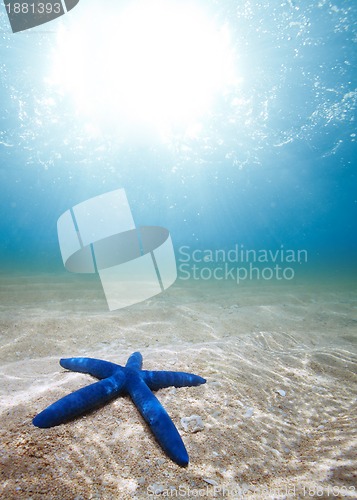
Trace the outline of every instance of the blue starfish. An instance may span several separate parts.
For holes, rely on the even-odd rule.
[[[106,361],[89,358],[75,358],[61,359],[60,364],[63,368],[82,373],[87,373],[101,380],[80,389],[62,398],[48,407],[36,416],[33,420],[34,425],[41,428],[49,428],[66,422],[108,402],[121,394],[129,394],[134,403],[143,417],[150,427],[158,442],[170,458],[180,466],[186,466],[189,461],[188,454],[178,431],[165,409],[151,391],[171,386],[179,387],[200,385],[206,382],[204,378],[190,373],[166,371],[152,371],[142,370],[142,355],[138,352],[134,352],[129,358],[125,367]]]

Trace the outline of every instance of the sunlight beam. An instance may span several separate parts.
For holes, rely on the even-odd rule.
[[[215,97],[236,81],[234,54],[227,26],[217,26],[212,18],[200,7],[191,2],[172,0],[135,0],[125,7],[117,8],[111,14],[107,8],[105,13],[93,12],[91,8],[69,28],[63,28],[58,31],[57,45],[53,60],[53,67],[48,82],[70,95],[78,112],[95,123],[101,129],[109,128],[127,129],[146,128],[154,131],[164,137],[175,131],[199,130],[199,122],[210,110]]]

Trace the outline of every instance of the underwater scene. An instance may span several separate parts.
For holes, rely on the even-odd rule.
[[[356,148],[357,4],[350,0],[80,0],[22,1],[4,0],[0,5],[0,497],[5,499],[98,500],[169,498],[268,499],[357,498],[357,152]]]

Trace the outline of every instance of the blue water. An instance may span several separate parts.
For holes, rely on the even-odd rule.
[[[0,497],[5,498],[103,498],[149,498],[158,486],[163,497],[186,494],[187,498],[216,497],[216,485],[222,488],[222,498],[286,498],[355,496],[356,464],[350,439],[355,433],[357,225],[356,78],[357,0],[82,0],[62,17],[27,31],[12,33],[3,1],[0,5],[0,404],[1,423]],[[31,420],[49,404],[91,382],[87,375],[63,372],[58,363],[59,358],[86,356],[122,364],[134,350],[144,354],[144,369],[192,371],[208,380],[199,388],[158,391],[158,396],[182,435],[181,418],[197,414],[204,423],[204,431],[183,436],[190,458],[189,469],[179,469],[166,457],[125,397],[72,422],[49,430],[35,429]],[[160,253],[152,252],[149,268],[145,255],[126,281],[120,279],[122,268],[97,275],[69,273],[63,265],[57,234],[57,220],[72,207],[91,198],[124,188],[136,226],[162,226],[169,230],[175,251],[179,278],[173,287],[158,294],[175,274]],[[230,33],[236,79],[217,89],[189,133],[173,117],[164,137],[153,125],[165,109],[159,109],[160,97],[177,113],[186,106],[181,91],[198,89],[197,100],[204,94],[218,70],[196,85],[203,57],[191,62],[191,70],[184,74],[191,17],[183,20],[179,10],[195,5],[207,18]],[[125,26],[111,28],[110,46],[102,49],[106,22],[119,23],[127,5],[157,6],[160,1],[163,9],[172,5],[178,25],[167,30],[167,37],[176,36],[170,53],[170,40],[154,38],[170,19],[170,11],[150,21],[150,11],[140,12],[125,43]],[[69,77],[89,61],[87,76],[80,82],[81,109],[71,87],[50,80],[68,34],[90,24],[89,36],[72,37],[64,63],[76,54]],[[134,118],[122,111],[135,88],[140,105]],[[192,55],[204,37],[204,23],[198,22],[192,43]],[[205,53],[206,65],[216,65],[215,46],[206,41],[213,54]],[[83,241],[83,228],[74,215],[65,228],[77,227]],[[124,71],[120,62],[134,48],[131,63]],[[149,87],[159,106],[143,99]],[[162,59],[152,59],[151,36]],[[272,272],[277,264],[285,274],[284,281]],[[145,262],[147,275],[137,277]],[[143,117],[150,108],[152,123]],[[67,242],[77,241],[73,232]]]
[[[239,86],[215,97],[212,107],[202,121],[202,133],[193,139],[174,134],[168,144],[154,135],[145,138],[142,133],[119,136],[109,129],[99,137],[89,137],[85,119],[77,112],[69,94],[49,85],[46,79],[56,48],[56,32],[60,26],[76,20],[92,2],[86,0],[62,18],[32,30],[12,34],[4,5],[0,5],[0,187],[0,256],[3,270],[10,271],[38,269],[46,272],[62,269],[56,226],[58,217],[73,205],[97,195],[119,188],[125,189],[137,225],[162,225],[170,230],[176,253],[183,244],[193,249],[231,249],[237,244],[256,249],[305,249],[308,254],[308,269],[312,272],[316,269],[352,274],[356,269],[357,230],[356,130],[355,126],[356,90],[356,33],[357,5],[352,1],[270,2],[221,1],[201,3],[219,23],[226,23],[230,30],[242,80]],[[108,0],[108,10],[114,4]],[[234,105],[237,98],[242,104]]]

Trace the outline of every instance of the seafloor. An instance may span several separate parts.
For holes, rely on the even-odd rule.
[[[347,283],[331,284],[312,280],[262,286],[180,281],[163,294],[143,303],[120,311],[108,312],[98,282],[91,278],[64,274],[55,275],[0,275],[0,386],[1,400],[0,497],[5,499],[76,499],[135,499],[156,498],[334,498],[357,497],[356,405],[357,383],[356,369],[357,307],[357,290]],[[127,397],[119,398],[86,416],[52,429],[37,429],[31,423],[37,413],[62,396],[94,380],[89,376],[65,371],[58,365],[59,357],[85,356],[101,358],[124,364],[129,354],[139,349],[144,356],[144,368],[189,371],[205,377],[208,383],[199,387],[160,390],[156,393],[182,435],[190,457],[189,467],[181,468],[167,458],[133,404]],[[185,432],[179,420],[190,415],[200,415],[205,429],[195,433]]]

